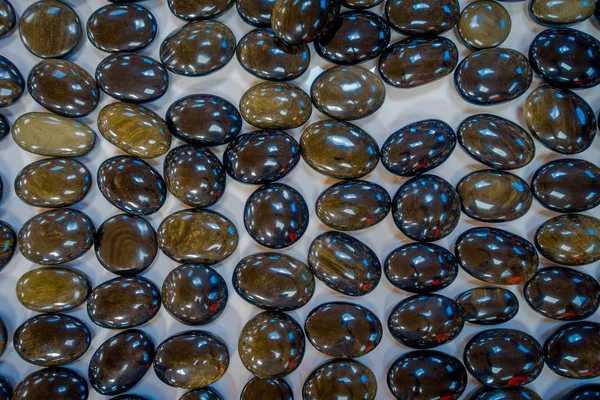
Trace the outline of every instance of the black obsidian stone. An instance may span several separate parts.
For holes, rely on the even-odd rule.
[[[267,380],[254,377],[244,387],[240,396],[240,400],[293,400],[294,398],[291,387],[282,379],[271,379]]]
[[[589,400],[600,399],[600,384],[588,384],[577,387],[566,394],[559,400]]]
[[[494,388],[486,386],[482,386],[474,393],[469,398],[469,400],[543,400],[540,396],[532,390],[525,387],[498,388]]]
[[[456,0],[441,0],[424,3],[420,0],[387,0],[385,7],[385,15],[390,25],[399,32],[405,35],[412,36],[433,36],[438,35],[453,28],[458,21],[460,13],[460,3]]]
[[[498,287],[477,287],[469,290],[461,294],[456,298],[456,302],[464,308],[466,321],[474,324],[483,325],[496,325],[504,323],[510,320],[516,316],[519,310],[519,303],[517,297],[510,291],[506,289]]]
[[[600,376],[600,324],[589,321],[583,321],[564,324],[554,331],[544,344],[544,356],[548,367],[557,374],[572,379],[588,379]]]
[[[302,391],[302,400],[340,399],[352,399],[357,398],[367,400],[375,400],[378,386],[376,378],[372,371],[365,365],[358,361],[350,359],[334,359],[324,363],[311,373],[304,383]]]

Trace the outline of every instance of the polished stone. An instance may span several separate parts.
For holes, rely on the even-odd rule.
[[[564,377],[574,379],[588,379],[600,376],[600,324],[589,321],[582,321],[565,324],[556,329],[546,341],[544,347],[544,354],[547,366],[555,373]]]
[[[23,77],[17,67],[8,59],[0,55],[0,75],[2,78],[0,81],[0,108],[8,106],[16,102],[21,96],[24,91],[25,83]]]
[[[4,353],[6,349],[8,338],[8,334],[6,326],[1,317],[0,320],[0,355],[1,357]],[[6,399],[9,400],[11,399]]]
[[[10,132],[11,131],[10,127],[10,123],[6,117],[4,115],[0,114],[0,140],[7,136]]]
[[[42,313],[55,312],[61,312],[73,309],[81,305],[86,301],[91,290],[91,284],[88,278],[82,273],[74,269],[49,267],[30,270],[21,276],[17,282],[16,287],[16,297],[23,306],[30,310]]]
[[[199,20],[212,19],[217,17],[229,9],[234,4],[234,0],[168,0],[168,6],[172,13],[177,17],[184,20]]]
[[[39,400],[51,398],[54,400],[87,400],[89,395],[88,386],[86,380],[77,373],[69,369],[63,368],[46,368],[34,372],[26,376],[15,389],[12,398],[14,400]]]
[[[588,384],[587,385],[583,385],[576,387],[559,399],[561,400],[587,400],[596,399],[600,398],[600,384]]]
[[[238,13],[241,18],[245,23],[258,27],[271,27],[271,16],[277,0],[236,0],[236,5]]]
[[[224,400],[222,396],[214,389],[209,387],[203,387],[205,388],[196,389],[188,392],[178,399],[180,400]]]
[[[296,45],[311,42],[323,35],[332,25],[340,10],[341,0],[308,0],[304,2],[300,2],[292,0],[278,0],[273,8],[271,18],[271,26],[276,35],[286,43],[292,45]]]
[[[525,387],[495,388],[484,386],[482,386],[469,397],[469,400],[543,400],[540,396],[532,390]]]
[[[496,47],[503,43],[507,38],[511,30],[511,18],[509,13],[500,3],[489,0],[478,0],[468,5],[462,11],[457,26],[458,35],[463,42],[471,49],[482,49]]]
[[[519,303],[517,297],[510,291],[506,289],[498,287],[476,287],[460,294],[456,299],[457,303],[462,306],[465,312],[465,321],[479,325],[495,325],[502,324],[514,318],[517,314],[519,310]]]
[[[294,398],[291,387],[282,379],[276,379],[268,380],[257,378],[252,378],[244,387],[240,396],[240,400],[263,400],[267,399],[272,400],[293,400]]]
[[[303,400],[340,399],[352,399],[375,400],[378,386],[376,378],[372,371],[365,365],[358,361],[350,359],[334,359],[326,362],[315,369],[308,377],[303,384],[302,395]]]
[[[547,0],[533,0],[529,6],[529,11],[534,20],[542,25],[557,26],[562,26],[574,24],[585,20],[591,17],[594,13],[595,5],[593,1],[585,0],[568,1],[562,0],[557,1]]]
[[[9,263],[13,256],[17,246],[17,238],[15,233],[12,227],[7,223],[1,220],[0,221],[0,271]]]
[[[0,39],[5,37],[9,35],[16,26],[17,18],[16,12],[9,0],[0,0]]]
[[[12,386],[5,378],[0,376],[0,400],[11,400],[13,391]],[[2,3],[0,0],[0,5],[1,7]],[[294,399],[289,399],[292,400]]]
[[[149,400],[148,398],[135,395],[131,394],[124,394],[126,395],[122,395],[115,397],[111,398],[111,400]]]
[[[422,0],[391,0],[386,2],[385,10],[385,14],[390,25],[399,32],[405,35],[412,36],[435,36],[452,29],[458,21],[460,13],[460,6],[458,0],[442,0],[423,3]]]
[[[364,10],[375,7],[380,4],[381,4],[383,0],[342,0],[342,5],[347,8],[352,9],[360,10]]]

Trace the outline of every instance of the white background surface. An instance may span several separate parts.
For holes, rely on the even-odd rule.
[[[492,107],[475,107],[461,99],[454,88],[451,75],[437,82],[409,90],[387,87],[386,103],[376,114],[355,123],[371,134],[381,145],[392,132],[410,123],[429,118],[443,119],[455,129],[464,118],[475,113],[485,112],[500,115],[526,126],[521,108],[527,94],[542,83],[535,77],[531,90],[515,101]],[[245,200],[257,186],[239,184],[228,178],[226,195],[213,208],[234,221],[240,233],[240,244],[234,255],[215,267],[228,283],[230,298],[225,311],[216,322],[199,328],[216,333],[226,341],[231,357],[230,367],[224,377],[213,385],[228,400],[236,400],[251,375],[241,364],[237,351],[238,335],[246,321],[260,310],[243,301],[231,287],[232,272],[237,262],[247,255],[266,250],[253,242],[244,229],[242,216]],[[334,300],[352,301],[364,305],[377,314],[384,325],[384,339],[372,353],[358,359],[371,368],[378,378],[378,399],[392,399],[384,377],[395,358],[411,350],[394,341],[385,326],[390,310],[409,294],[394,288],[383,276],[381,283],[372,293],[357,299],[334,293],[318,280],[316,294],[307,306],[290,314],[302,324],[310,310],[324,302]],[[0,314],[8,327],[10,343],[0,362],[0,375],[7,377],[13,385],[38,368],[21,360],[12,347],[12,333],[26,319],[35,314],[20,305],[15,296],[15,283],[23,273],[38,267],[25,260],[19,252],[0,274]],[[244,71],[234,57],[225,68],[210,76],[190,78],[170,74],[170,89],[164,97],[146,106],[164,116],[169,105],[180,97],[195,93],[219,94],[237,106],[242,93],[260,80]],[[26,220],[43,210],[27,206],[17,198],[12,187],[15,177],[24,166],[40,158],[17,147],[10,136],[0,141],[0,173],[5,185],[5,193],[0,204],[0,217],[18,230]],[[319,193],[335,181],[318,174],[302,162],[284,181],[299,190],[310,207],[310,224],[307,232],[296,244],[282,251],[305,261],[310,242],[326,228],[315,216],[314,205]],[[516,49],[526,54],[531,40],[545,28],[534,23],[527,14],[527,2],[502,2],[512,16],[512,32],[503,46]],[[382,262],[392,250],[410,241],[400,233],[389,216],[375,227],[350,234],[370,245]],[[530,309],[522,297],[521,286],[510,286],[520,300],[520,310],[516,318],[500,327],[520,329],[533,335],[542,343],[560,323],[540,316]],[[159,23],[158,37],[143,53],[157,59],[160,45],[165,36],[183,23],[171,14],[164,0],[149,0],[139,3],[151,10]],[[570,388],[600,380],[577,381],[561,378],[545,366],[543,373],[529,387],[546,399],[555,399]],[[543,221],[559,214],[543,209],[536,200],[528,214],[517,221],[492,225],[511,231],[532,241],[535,230]],[[486,167],[470,159],[458,145],[451,158],[433,172],[455,185],[468,172]],[[88,362],[93,353],[104,341],[119,332],[100,328],[89,320],[84,305],[68,313],[82,319],[93,332],[92,345],[84,357],[67,366],[87,377]],[[16,30],[10,36],[0,41],[0,53],[15,63],[25,78],[38,60],[23,47]],[[106,201],[95,184],[88,196],[74,207],[87,213],[98,227],[107,218],[121,212]],[[165,386],[150,369],[142,382],[129,392],[147,396],[150,400],[177,399],[186,391]],[[156,345],[175,333],[191,329],[175,320],[162,308],[151,322],[141,327],[154,339]],[[305,357],[300,367],[286,379],[293,388],[296,399],[301,399],[302,384],[309,374],[328,358],[315,350],[307,341]],[[91,279],[93,286],[115,277],[99,264],[92,251],[68,265],[82,271]],[[97,65],[107,54],[98,50],[84,37],[82,46],[68,58],[93,74]],[[95,176],[99,164],[108,157],[122,153],[99,135],[97,148],[81,159]],[[462,361],[462,352],[468,339],[485,327],[467,324],[457,339],[436,349],[455,355]],[[154,263],[143,275],[160,287],[166,274],[178,264],[159,253]],[[536,169],[546,162],[563,157],[546,149],[536,140],[537,154],[533,163],[515,172],[529,182]],[[24,112],[44,111],[26,92],[16,104],[0,110],[12,122]],[[321,71],[331,66],[317,55],[311,45],[312,57],[310,70],[293,82],[309,92],[310,84]],[[406,179],[392,175],[379,165],[374,172],[364,178],[381,184],[393,195]],[[454,298],[465,290],[486,284],[471,278],[461,269],[457,281],[439,293]],[[238,40],[253,27],[242,22],[234,6],[218,19],[230,27]],[[92,12],[108,2],[100,0],[68,0],[85,23]],[[186,207],[170,195],[164,207],[148,219],[156,229],[164,217]],[[452,250],[457,236],[474,225],[482,225],[462,215],[460,224],[452,234],[436,243]],[[587,100],[596,112],[600,109],[600,89],[596,88],[576,92]],[[96,120],[98,110],[114,100],[102,92],[101,103],[95,112],[81,120],[97,131]],[[600,138],[588,150],[575,156],[599,163]],[[588,20],[574,27],[600,37],[600,30],[595,21]],[[470,53],[458,40],[454,30],[445,34],[457,44],[461,59]],[[600,266],[596,263],[578,269],[599,278]],[[11,0],[19,15],[33,0]],[[469,375],[469,386],[462,398],[467,398],[479,384]],[[164,156],[150,161],[161,173]],[[309,123],[322,119],[322,115],[314,109]],[[90,387],[90,399],[105,399]],[[211,149],[221,158],[225,146]],[[362,66],[374,70],[375,63],[371,61]],[[600,216],[600,207],[586,214]],[[299,140],[301,128],[290,132]],[[540,266],[553,265],[543,258]],[[393,32],[392,43],[401,37]],[[243,131],[255,130],[245,124]],[[590,320],[600,321],[598,313]],[[461,0],[461,9],[469,2]],[[372,11],[381,12],[381,5]]]

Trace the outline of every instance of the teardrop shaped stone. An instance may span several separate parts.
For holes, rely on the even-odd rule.
[[[245,23],[258,27],[271,27],[271,16],[277,0],[237,0],[236,3],[238,14]]]
[[[154,370],[158,378],[164,383],[173,387],[188,389],[204,387],[220,379],[225,373],[229,365],[230,356],[225,343],[217,336],[209,332],[200,330],[193,330],[177,334],[168,338],[157,347],[154,365]]]
[[[282,379],[273,379],[267,380],[254,377],[244,386],[240,396],[240,400],[262,400],[266,399],[275,400],[293,400],[294,398],[291,387]]]
[[[579,214],[564,214],[550,219],[543,223],[537,230],[535,234],[535,244],[539,252],[548,259],[554,262],[565,265],[576,266],[589,264],[600,260],[600,219],[590,216]]]
[[[12,396],[12,386],[4,377],[0,377],[0,400],[11,400]],[[2,4],[2,1],[0,1],[0,6],[1,8]],[[0,8],[0,17],[1,15],[2,9]],[[289,399],[292,400],[294,399]]]
[[[0,38],[3,38],[9,35],[16,26],[16,13],[14,8],[8,0],[0,0]]]
[[[422,175],[410,179],[399,188],[392,201],[392,213],[395,224],[401,232],[410,238],[417,241],[435,241],[443,238],[450,234],[457,226],[460,216],[460,197],[452,185],[440,177],[433,175]],[[424,203],[423,199],[428,199],[428,203]]]
[[[383,329],[380,321],[374,313],[361,305],[345,302],[328,302],[314,308],[307,317],[305,324],[306,335],[309,341],[317,350],[331,357],[350,358],[356,358],[368,354],[378,346],[383,336]]]
[[[376,254],[369,247],[359,240],[342,232],[329,231],[317,236],[309,246],[308,264],[315,277],[322,281],[330,288],[340,293],[351,296],[362,296],[374,290],[379,283],[381,276],[381,264]]]
[[[466,153],[474,159],[492,168],[510,170],[524,167],[532,161],[535,155],[535,145],[529,133],[519,125],[502,117],[490,114],[475,114],[462,121],[457,131],[458,142]]]
[[[160,174],[152,167],[144,161],[135,157],[127,156],[116,156],[106,160],[100,165],[97,176],[98,186],[105,199],[116,207],[126,212],[138,215],[149,215],[158,211],[164,204],[166,197],[166,185]]]
[[[378,165],[380,154],[379,147],[374,138],[358,126],[343,121],[327,120],[322,120],[312,124],[305,128],[301,136],[300,145],[303,159],[313,169],[322,174],[338,179],[358,179],[370,173]]]
[[[580,0],[568,2],[563,1],[555,2],[548,0],[533,0],[529,6],[529,11],[534,20],[542,25],[559,26],[563,26],[577,23],[585,20],[589,18],[593,15],[595,7],[594,3],[587,0]]]
[[[179,400],[224,400],[222,396],[214,389],[209,387],[203,387],[205,388],[195,389],[183,395]]]
[[[91,386],[99,393],[103,395],[117,395],[129,390],[139,383],[151,366],[154,356],[154,344],[151,338],[141,330],[127,330],[107,339],[96,351],[90,361],[88,374]]]
[[[434,37],[432,38],[410,38],[399,41],[388,47],[381,55],[378,62],[378,71],[384,81],[392,86],[400,88],[413,88],[439,80],[452,73],[458,64],[458,49],[452,41],[443,37]]]
[[[284,313],[272,311],[265,311],[255,316],[246,323],[241,332],[238,343],[238,352],[243,365],[254,375],[263,379],[274,379],[281,378],[295,371],[301,363],[304,355],[305,347],[304,333],[300,325],[290,316]]]
[[[99,91],[95,79],[85,69],[70,61],[55,59],[44,60],[33,67],[29,74],[27,81],[27,88],[34,100],[43,107],[56,114],[70,118],[76,118],[86,116],[96,109],[99,101]],[[45,30],[44,36],[48,36]],[[53,2],[62,3],[52,0]]]
[[[514,318],[517,314],[519,310],[519,303],[517,297],[510,291],[506,289],[498,287],[477,287],[464,292],[457,297],[456,302],[465,310],[465,320],[471,323],[479,325],[496,325],[505,323]]]
[[[42,212],[33,217],[24,224],[19,232],[19,249],[27,260],[40,265],[49,265],[67,263],[80,257],[92,247],[94,240],[95,228],[93,223],[87,215],[79,211],[67,208]]]
[[[574,389],[570,391],[564,396],[559,399],[561,400],[585,400],[589,399],[600,398],[600,384],[588,384],[586,385],[579,386]]]
[[[524,238],[501,229],[486,227],[476,227],[468,230],[461,234],[456,242],[455,253],[460,265],[467,273],[476,278],[489,283],[503,285],[512,285],[526,282],[532,278],[538,268],[539,260],[535,247]]]
[[[39,314],[27,320],[16,329],[13,339],[14,348],[19,356],[26,361],[33,364],[47,367],[64,365],[79,359],[87,350],[91,342],[91,333],[85,324],[77,318],[63,314]]]
[[[16,285],[16,292],[17,298],[22,305],[28,309],[42,313],[55,312],[61,312],[73,309],[77,307],[85,302],[91,290],[91,284],[87,277],[80,272],[73,269],[47,267],[49,268],[40,268],[29,271],[20,277]]]
[[[10,133],[10,124],[8,120],[4,115],[0,114],[0,140],[2,139]]]
[[[334,119],[349,121],[364,118],[376,112],[384,104],[386,91],[382,79],[370,71],[358,66],[350,65],[348,66],[336,66],[322,72],[312,83],[310,94],[314,105],[320,112]]]
[[[582,321],[565,324],[554,331],[545,343],[544,348],[544,354],[546,363],[551,370],[557,374],[572,379],[588,379],[600,376],[600,324],[589,321]]]
[[[78,161],[70,159],[43,159],[30,164],[20,171],[15,180],[15,193],[22,201],[31,206],[51,208],[70,206],[79,202],[88,194],[92,184],[92,177],[86,166]]]
[[[511,30],[511,17],[507,10],[498,2],[487,0],[479,0],[470,4],[463,9],[457,24],[457,30],[459,37],[468,48],[475,49],[482,49],[496,47],[503,43],[507,38]]]
[[[303,400],[358,398],[366,400],[375,400],[378,386],[376,378],[372,371],[365,365],[358,361],[350,359],[334,359],[326,362],[314,370],[308,377],[304,383],[302,390],[302,396]]]
[[[157,231],[159,248],[170,258],[181,263],[193,263],[214,264],[227,258],[234,252],[238,244],[238,233],[234,223],[224,216],[214,211],[190,209],[176,212],[165,218],[161,223]]]
[[[454,78],[455,87],[462,98],[472,104],[483,106],[499,104],[514,100],[526,92],[532,83],[533,74],[527,58],[516,50],[504,48],[483,49],[471,54],[462,60],[455,71]]]
[[[9,263],[13,256],[17,246],[17,238],[15,233],[13,229],[9,224],[5,222],[0,220],[0,271]]]
[[[219,201],[225,191],[226,185],[226,178],[225,171],[221,162],[209,149],[197,147],[190,145],[184,145],[175,148],[169,152],[164,162],[164,175],[167,188],[178,200],[189,206],[200,208],[212,206]]]
[[[158,24],[153,14],[148,10],[142,6],[130,4],[123,5],[107,5],[98,9],[92,13],[87,22],[87,36],[90,42],[97,48],[103,51],[110,52],[132,52],[141,50],[146,47],[155,39],[158,29]]]
[[[446,123],[440,120],[431,119],[412,123],[398,130],[389,136],[381,148],[381,158],[383,166],[391,173],[401,176],[411,176],[421,174],[436,168],[447,160],[452,153],[456,145],[456,135],[453,129]]]
[[[570,91],[548,86],[542,86],[537,88],[529,94],[524,105],[524,113],[529,130],[545,147],[562,154],[574,154],[582,152],[590,147],[596,134],[596,118],[590,105],[582,98]]]
[[[144,324],[151,320],[159,311],[161,302],[160,291],[150,280],[140,276],[135,277],[119,277],[105,282],[94,288],[87,302],[87,311],[90,318],[95,324],[108,329],[124,329],[136,327]]]
[[[277,0],[271,16],[271,26],[276,35],[285,42],[290,45],[295,45],[312,42],[321,36],[328,30],[339,13],[341,4],[339,0],[309,0],[302,3],[291,0]]]
[[[215,18],[223,13],[227,10],[234,4],[234,0],[213,0],[209,1],[205,0],[204,1],[190,0],[168,0],[168,6],[172,13],[177,17],[184,20],[198,20],[211,19]]]
[[[0,81],[0,108],[9,106],[19,99],[24,91],[25,83],[23,77],[17,67],[8,59],[0,55],[0,75],[2,78]]]
[[[446,0],[432,1],[425,3],[420,0],[392,0],[386,2],[385,9],[385,15],[390,25],[396,30],[404,35],[413,36],[435,36],[452,29],[458,21],[460,13],[460,6],[458,0]]]
[[[52,157],[76,157],[85,155],[92,150],[96,142],[96,134],[90,127],[85,124],[72,119],[45,112],[33,112],[23,114],[13,123],[12,136],[16,144],[24,150],[38,155]]]
[[[69,369],[63,368],[47,368],[33,372],[26,376],[15,389],[12,400],[21,400],[46,399],[51,398],[54,400],[86,400],[89,394],[86,380],[77,373]]]
[[[282,253],[266,252],[253,254],[245,257],[235,267],[232,279],[234,289],[243,299],[257,307],[269,310],[289,311],[301,308],[310,301],[315,291],[315,282],[313,274],[305,263],[291,256]]]
[[[249,123],[259,128],[268,129],[277,129],[281,130],[297,128],[307,122],[311,115],[312,111],[311,101],[307,94],[300,88],[289,83],[281,82],[262,82],[252,87],[244,93],[240,101],[240,111],[243,118]]]
[[[304,44],[291,46],[279,39],[270,28],[260,28],[247,33],[239,42],[237,46],[236,53],[237,58],[241,66],[251,74],[263,79],[277,81],[285,81],[297,78],[303,74],[308,69],[311,59],[309,47]]]
[[[481,386],[476,392],[472,394],[469,400],[542,400],[542,398],[535,392],[525,387],[496,388],[485,386]]]
[[[227,26],[217,21],[203,20],[189,23],[171,32],[163,41],[160,48],[160,58],[165,67],[170,71],[176,74],[190,76],[204,76],[223,68],[231,59],[235,53],[236,41],[234,34]]]

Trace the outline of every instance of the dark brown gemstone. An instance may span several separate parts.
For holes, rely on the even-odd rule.
[[[21,96],[25,87],[25,82],[18,68],[8,59],[0,55],[0,74],[2,78],[0,81],[0,108],[8,106],[17,101]]]
[[[168,0],[168,5],[172,13],[177,17],[184,20],[198,20],[211,19],[215,18],[230,8],[234,4],[234,0]]]
[[[222,396],[214,389],[209,387],[203,387],[205,388],[196,389],[188,392],[178,399],[180,400],[224,400]]]
[[[600,324],[589,321],[583,321],[564,324],[554,331],[544,345],[544,354],[547,366],[555,373],[568,378],[575,379],[588,379],[600,376]]]
[[[0,140],[2,139],[10,133],[10,124],[8,120],[4,115],[0,114]]]
[[[11,4],[8,0],[0,0],[0,38],[3,38],[9,35],[16,26],[16,14],[15,10]]]
[[[12,385],[5,378],[0,376],[0,400],[11,400],[12,396]],[[2,3],[2,1],[1,0],[0,1],[0,7]],[[1,13],[1,8],[0,11]],[[294,399],[289,399],[292,400]]]
[[[54,400],[86,400],[89,394],[86,380],[77,373],[65,368],[47,368],[33,372],[24,378],[15,389],[12,400],[39,400],[52,398]]]
[[[293,400],[294,398],[291,387],[282,379],[274,379],[268,380],[257,378],[252,378],[244,387],[240,396],[240,400],[263,400],[267,399],[272,400]]]
[[[296,45],[311,42],[317,39],[328,30],[339,13],[341,4],[340,0],[309,0],[303,3],[292,0],[278,0],[273,9],[271,17],[271,26],[276,35],[285,42],[291,45]]]
[[[525,387],[496,388],[486,386],[482,386],[474,393],[469,398],[469,400],[542,400],[542,398],[535,392]]]
[[[340,399],[354,399],[375,400],[378,386],[376,378],[372,371],[365,365],[358,361],[350,359],[335,359],[326,362],[314,370],[308,377],[304,383],[302,390],[302,400]]]
[[[0,220],[0,271],[9,263],[13,256],[17,246],[17,238],[15,233],[13,229],[9,224],[5,222]]]
[[[465,320],[471,323],[481,325],[495,325],[504,323],[514,318],[517,314],[519,310],[519,305],[517,297],[509,290],[498,287],[477,287],[469,290],[461,294],[456,298],[456,302],[463,307],[465,314]]]
[[[391,0],[386,2],[385,10],[385,14],[391,26],[401,33],[410,36],[434,36],[440,34],[453,28],[458,21],[460,13],[460,6],[458,0],[447,0],[431,1],[424,3],[420,0]]]
[[[258,27],[271,27],[271,15],[276,3],[276,0],[237,0],[236,2],[237,10],[242,20],[248,24]]]
[[[5,353],[8,337],[8,333],[4,322],[1,317],[0,320],[0,356],[1,356]],[[5,400],[10,400],[10,398],[9,398]]]
[[[457,24],[458,35],[467,46],[472,49],[482,49],[496,47],[503,43],[507,38],[511,30],[511,18],[509,13],[500,3],[489,0],[479,0],[470,4],[463,9]]]
[[[362,10],[367,9],[374,7],[375,7],[381,3],[382,3],[382,0],[342,0],[342,5],[347,8],[352,9]]]
[[[585,20],[589,18],[593,15],[595,7],[594,3],[587,0],[579,0],[568,2],[554,2],[550,0],[532,0],[529,6],[529,11],[534,20],[542,25],[559,26],[563,26],[577,23]]]

